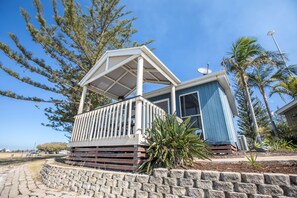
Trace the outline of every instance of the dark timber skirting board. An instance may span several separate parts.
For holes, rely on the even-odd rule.
[[[231,145],[214,145],[210,146],[210,148],[211,149],[213,154],[231,154],[237,152],[237,148],[235,146]]]
[[[148,156],[146,152],[148,146],[140,145],[131,145],[129,146],[109,146],[99,147],[101,146],[93,147],[71,147],[71,152],[68,157],[66,163],[73,165],[83,166],[87,167],[98,168],[105,170],[109,170],[126,171],[136,172],[138,168],[144,161]]]

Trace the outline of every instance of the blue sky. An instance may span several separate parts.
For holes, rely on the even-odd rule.
[[[213,72],[223,69],[220,65],[223,56],[227,55],[232,43],[240,36],[251,36],[256,37],[261,45],[268,50],[277,50],[271,38],[267,36],[267,31],[276,30],[275,36],[281,48],[289,56],[288,64],[297,64],[297,1],[293,0],[240,0],[189,0],[185,1],[169,0],[125,0],[121,2],[127,5],[127,9],[133,11],[132,15],[139,18],[134,25],[139,31],[133,38],[139,41],[144,41],[152,38],[156,41],[150,46],[156,48],[154,52],[183,82],[201,75],[195,71],[199,67],[204,67],[208,62]],[[47,121],[42,109],[49,104],[39,104],[16,100],[0,96],[0,148],[21,149],[33,148],[37,144],[54,141],[68,141],[63,133],[55,131],[40,124]],[[32,41],[25,29],[25,24],[19,12],[20,7],[26,8],[34,20],[34,11],[32,1],[11,0],[9,1],[0,1],[0,40],[10,45],[12,44],[7,33],[12,32],[16,34],[24,45],[38,56],[45,56]],[[25,85],[10,77],[0,70],[0,90],[11,90],[24,95],[37,95],[44,98],[51,97],[50,93]],[[5,67],[15,68],[24,76],[31,74],[23,69],[19,69],[18,65],[8,59],[0,52],[0,60]],[[272,110],[285,104],[279,97],[275,96],[269,99]],[[50,2],[43,0],[45,17],[50,21],[52,13]],[[44,79],[34,76],[43,82]]]

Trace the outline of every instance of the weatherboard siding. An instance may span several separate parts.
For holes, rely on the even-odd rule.
[[[234,124],[233,116],[231,108],[226,95],[225,92],[221,86],[220,85],[219,89],[222,105],[223,107],[224,115],[226,123],[228,134],[230,138],[231,142],[238,142],[237,135],[236,135],[237,133]]]
[[[176,91],[176,104],[177,116],[180,116],[180,96],[188,93],[197,92],[199,97],[199,101],[201,112],[203,129],[205,138],[209,144],[214,145],[231,144],[235,145],[236,139],[236,132],[234,126],[232,113],[226,95],[222,89],[217,81],[215,81],[206,84],[195,86],[181,90]],[[147,99],[152,102],[168,98],[171,104],[170,93],[157,96]]]

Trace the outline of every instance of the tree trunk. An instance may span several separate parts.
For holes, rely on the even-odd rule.
[[[257,142],[261,144],[262,144],[261,138],[258,131],[258,126],[256,118],[254,111],[254,110],[251,100],[250,94],[248,88],[247,83],[245,79],[244,74],[240,74],[240,75],[243,85],[245,92],[246,98],[248,102],[248,104],[251,114],[253,125],[254,131],[256,138],[256,142]]]
[[[264,89],[262,88],[260,88],[260,91],[263,97],[264,102],[268,113],[268,115],[270,119],[273,131],[275,136],[278,137],[278,131],[272,116],[269,105],[268,104],[267,97]]]

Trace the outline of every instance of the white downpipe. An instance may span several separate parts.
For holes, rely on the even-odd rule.
[[[173,85],[171,85],[171,114],[175,113],[176,111],[176,89],[174,88],[177,88]]]
[[[136,95],[138,96],[142,96],[143,94],[143,65],[144,61],[142,56],[138,57],[137,74],[137,82]],[[142,123],[142,100],[139,98],[138,97],[136,101],[135,114],[135,134],[139,134],[141,133]]]
[[[86,96],[87,92],[87,87],[85,86],[84,85],[81,97],[79,106],[78,113],[79,114],[83,113],[83,109]]]

